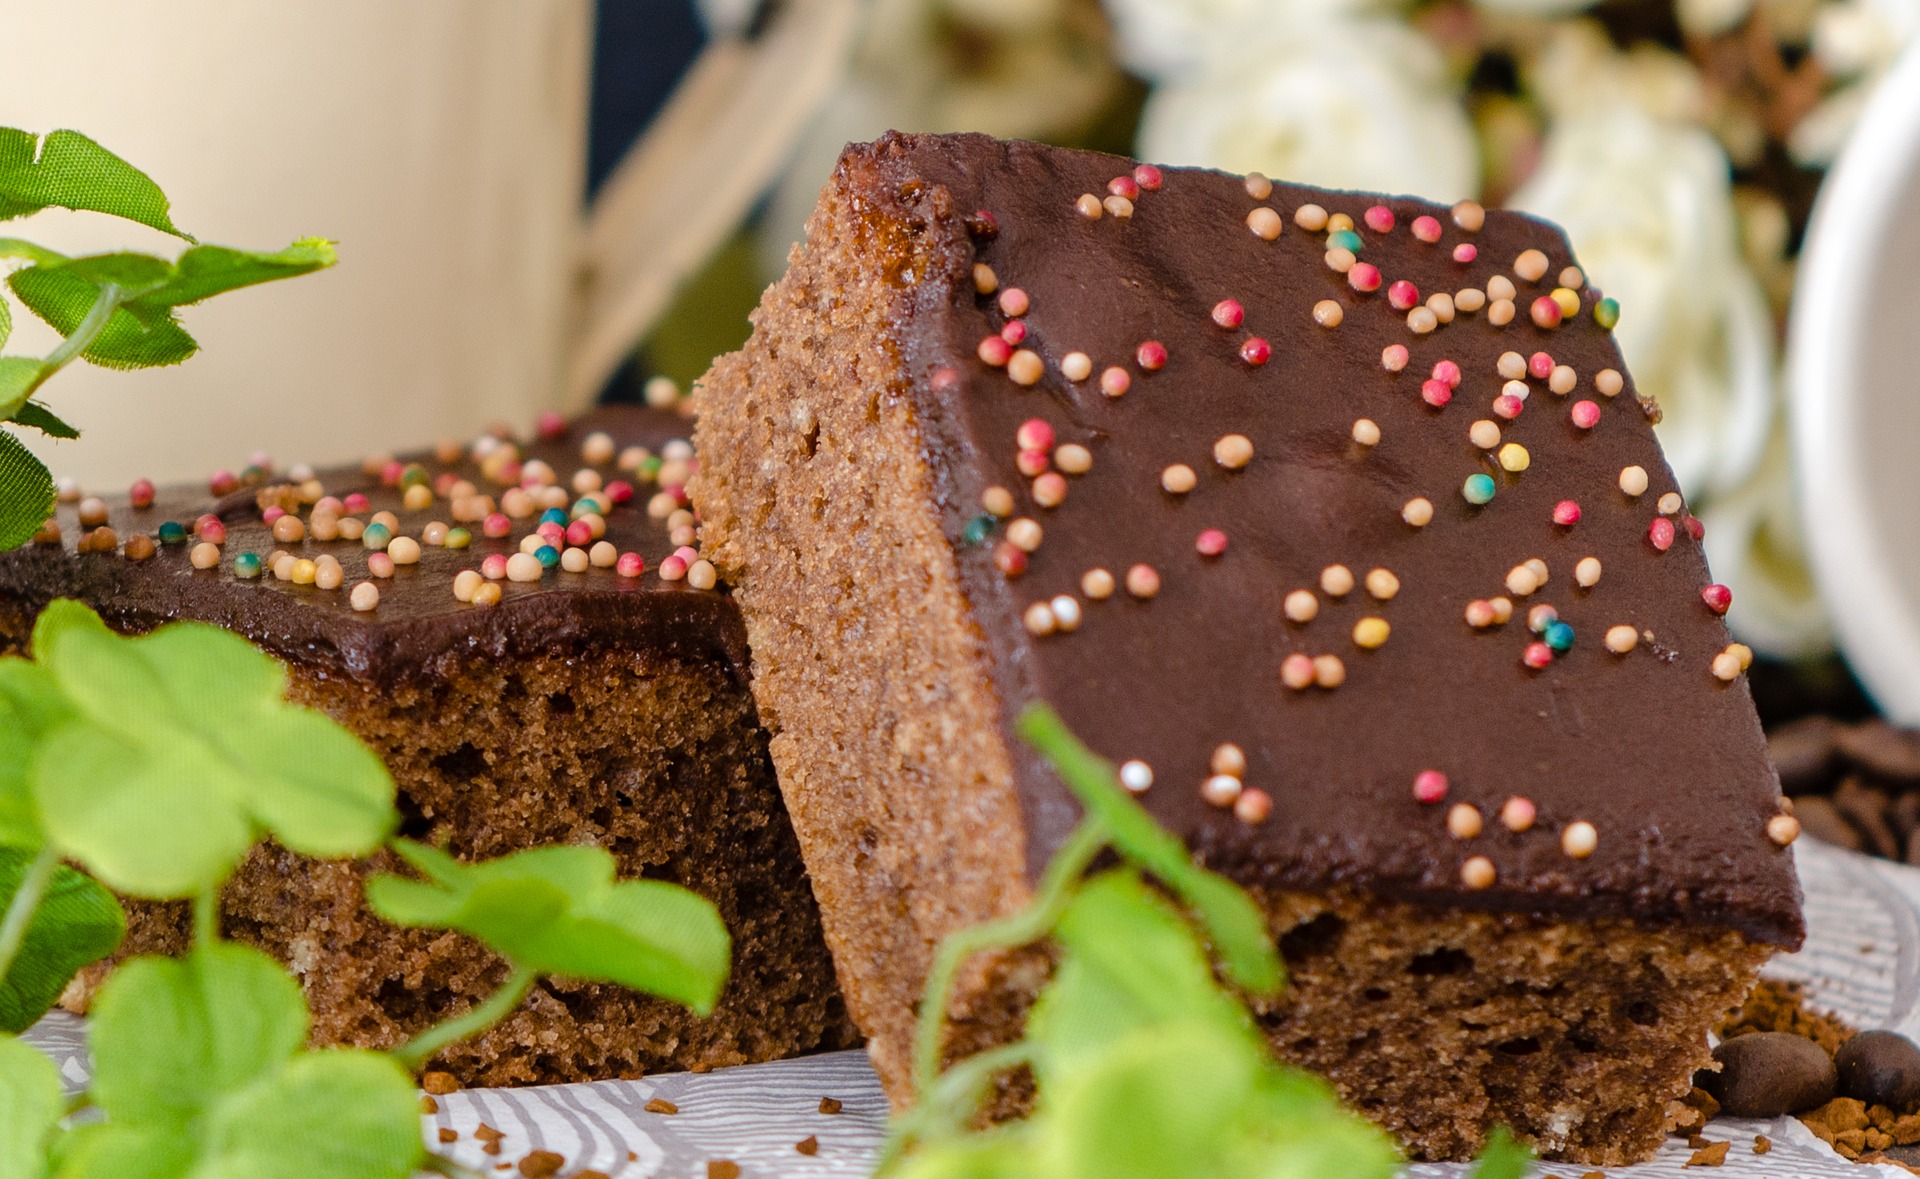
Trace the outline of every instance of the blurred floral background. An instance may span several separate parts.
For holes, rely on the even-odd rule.
[[[1919,0],[1105,0],[874,0],[849,65],[757,214],[688,287],[643,348],[639,371],[687,381],[746,335],[745,314],[780,270],[841,144],[888,130],[977,130],[1333,186],[1479,200],[1537,213],[1565,225],[1589,275],[1624,307],[1616,335],[1640,386],[1663,404],[1662,439],[1676,474],[1705,522],[1715,575],[1741,588],[1731,621],[1746,641],[1775,658],[1805,660],[1830,650],[1830,633],[1804,564],[1784,436],[1783,332],[1798,250],[1816,191],[1876,82],[1920,29]],[[755,20],[754,0],[696,0],[699,17],[715,33]]]

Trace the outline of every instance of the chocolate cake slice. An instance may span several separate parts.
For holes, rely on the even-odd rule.
[[[524,449],[495,438],[410,461],[378,456],[361,468],[216,476],[218,495],[192,488],[65,504],[38,544],[0,556],[0,650],[25,647],[35,615],[53,597],[79,598],[128,633],[182,618],[216,623],[242,634],[287,663],[294,698],[332,714],[382,755],[397,781],[405,836],[444,844],[460,857],[494,856],[542,843],[587,843],[612,851],[624,874],[676,881],[716,901],[735,942],[733,973],[711,1018],[616,988],[548,979],[514,1015],[480,1038],[448,1050],[437,1064],[470,1085],[573,1081],[752,1062],[855,1043],[747,688],[745,632],[735,604],[680,552],[693,530],[680,490],[690,463],[684,418],[658,410],[606,408]],[[225,932],[285,959],[304,983],[319,1043],[389,1046],[492,993],[506,974],[503,962],[459,935],[389,927],[364,909],[360,887],[369,871],[395,865],[314,862],[266,844],[245,862],[223,895]],[[125,952],[171,952],[188,944],[188,921],[181,906],[137,903]],[[572,533],[554,538],[551,569],[522,545],[555,506]],[[104,970],[97,967],[69,995],[80,1008]]]
[[[1066,791],[1009,730],[1023,704],[1044,699],[1206,863],[1248,887],[1269,912],[1292,986],[1259,1016],[1279,1054],[1321,1073],[1421,1158],[1464,1159],[1502,1122],[1553,1156],[1606,1165],[1645,1159],[1707,1052],[1706,1033],[1746,992],[1761,961],[1803,937],[1786,814],[1742,673],[1750,655],[1728,639],[1698,537],[1607,329],[1620,311],[1588,286],[1558,231],[1520,215],[1315,189],[973,136],[892,136],[846,149],[783,279],[764,296],[748,346],[718,362],[696,394],[701,465],[691,487],[710,557],[736,588],[754,655],[754,691],[850,1007],[895,1102],[909,1101],[909,1036],[931,949],[945,933],[1017,908],[1079,814]],[[1047,962],[1036,950],[982,965],[960,997],[954,1054],[1011,1037]]]

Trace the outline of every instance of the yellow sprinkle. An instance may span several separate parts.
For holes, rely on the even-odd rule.
[[[1525,447],[1517,443],[1509,442],[1501,447],[1497,455],[1499,463],[1506,471],[1516,473],[1525,471],[1530,464],[1530,456]]]
[[[1385,619],[1377,617],[1366,617],[1356,623],[1352,631],[1354,643],[1364,649],[1376,649],[1386,642],[1390,634],[1390,625]]]

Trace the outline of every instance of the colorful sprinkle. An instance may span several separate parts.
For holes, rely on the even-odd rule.
[[[1272,352],[1271,344],[1261,336],[1250,337],[1241,344],[1239,351],[1240,358],[1250,365],[1258,367],[1265,364],[1270,359]]]
[[[349,599],[352,610],[360,612],[371,612],[378,607],[381,595],[378,587],[370,581],[363,581],[356,584],[350,592]]]
[[[1553,522],[1557,525],[1568,527],[1578,523],[1582,515],[1580,507],[1577,502],[1570,499],[1558,501],[1554,507],[1552,513]]]
[[[1155,569],[1145,564],[1136,564],[1129,568],[1125,578],[1125,585],[1130,595],[1141,600],[1150,599],[1157,595],[1161,587],[1161,578]]]
[[[1228,546],[1228,538],[1224,531],[1217,529],[1205,529],[1197,535],[1195,545],[1196,551],[1203,556],[1216,557],[1223,554]]]
[[[1245,824],[1256,825],[1265,822],[1271,815],[1273,804],[1272,796],[1266,791],[1258,788],[1246,788],[1234,802],[1233,811],[1236,818]]]
[[[1314,321],[1321,326],[1329,328],[1337,327],[1342,322],[1344,315],[1343,309],[1337,301],[1326,299],[1315,304],[1312,314]]]
[[[1777,814],[1767,821],[1765,829],[1768,839],[1781,847],[1790,846],[1798,837],[1802,829],[1799,822],[1793,815]]]
[[[1404,503],[1401,515],[1403,521],[1416,528],[1425,526],[1432,521],[1434,508],[1431,502],[1423,497],[1415,497]]]
[[[1141,369],[1151,372],[1161,370],[1168,361],[1168,352],[1164,344],[1156,340],[1149,340],[1140,344],[1136,351],[1136,362]]]
[[[1386,568],[1373,568],[1366,576],[1364,583],[1369,595],[1382,602],[1390,600],[1397,595],[1401,587],[1398,577]]]
[[[1221,327],[1230,329],[1239,327],[1244,319],[1244,307],[1238,300],[1227,298],[1218,302],[1211,311],[1211,319]]]
[[[1489,503],[1495,497],[1496,487],[1491,476],[1485,473],[1477,472],[1468,476],[1464,482],[1462,490],[1463,497],[1471,504],[1482,505]]]
[[[1576,584],[1582,588],[1591,588],[1597,584],[1602,574],[1602,565],[1598,557],[1588,556],[1580,559],[1575,565],[1574,576]]]
[[[1716,615],[1725,615],[1730,608],[1732,600],[1731,590],[1726,585],[1715,583],[1704,587],[1701,592],[1702,601]]]
[[[1630,652],[1638,645],[1639,633],[1633,626],[1622,624],[1611,627],[1606,631],[1603,641],[1608,650],[1616,654],[1624,654]]]
[[[1353,589],[1356,583],[1354,576],[1346,566],[1341,564],[1327,565],[1322,571],[1319,580],[1322,591],[1335,598],[1343,597]]]
[[[1078,351],[1066,353],[1061,362],[1061,373],[1068,381],[1077,382],[1085,380],[1092,373],[1092,361],[1086,353]]]
[[[1449,404],[1453,395],[1453,387],[1443,380],[1430,378],[1422,383],[1421,397],[1426,404],[1435,408],[1442,408]]]
[[[1571,405],[1569,413],[1570,419],[1575,426],[1584,430],[1591,429],[1597,425],[1600,419],[1600,409],[1597,403],[1590,400],[1580,400]]]
[[[1363,221],[1369,228],[1378,233],[1386,233],[1391,231],[1395,224],[1395,217],[1391,209],[1384,205],[1376,204],[1368,208],[1363,215]]]
[[[1527,645],[1522,656],[1522,663],[1530,669],[1539,670],[1548,666],[1553,660],[1553,649],[1544,641],[1535,641]]]
[[[1414,218],[1410,228],[1413,236],[1418,240],[1431,244],[1439,241],[1444,230],[1438,219],[1430,215],[1422,215]]]
[[[1390,636],[1390,625],[1385,619],[1377,617],[1366,617],[1358,621],[1353,628],[1352,637],[1355,644],[1364,649],[1376,649],[1384,644]]]
[[[1512,796],[1503,804],[1499,816],[1503,825],[1513,832],[1524,832],[1532,828],[1537,818],[1537,809],[1530,799],[1519,796]]]
[[[1249,212],[1246,218],[1246,223],[1249,229],[1255,236],[1267,241],[1274,241],[1281,235],[1283,223],[1279,213],[1267,206],[1260,206]]]
[[[261,576],[263,569],[262,559],[255,553],[248,551],[237,554],[233,559],[232,567],[236,576],[243,579],[255,579]]]
[[[1621,469],[1617,485],[1623,493],[1631,497],[1637,497],[1647,490],[1649,483],[1648,475],[1644,468],[1637,465],[1630,465]]]
[[[1222,467],[1233,470],[1243,469],[1250,461],[1254,453],[1253,443],[1246,436],[1238,434],[1228,434],[1216,441],[1213,452],[1216,463]]]
[[[1610,331],[1617,325],[1620,313],[1618,302],[1610,297],[1603,297],[1596,302],[1593,308],[1593,317],[1596,323],[1604,330]]]
[[[1392,344],[1383,349],[1382,356],[1382,366],[1385,371],[1392,372],[1398,372],[1404,370],[1409,361],[1410,355],[1406,346],[1402,344]]]
[[[1136,183],[1143,189],[1150,191],[1158,191],[1163,183],[1163,176],[1161,171],[1158,167],[1148,164],[1140,164],[1133,169],[1132,176]]]
[[[1313,620],[1319,612],[1319,601],[1312,592],[1304,589],[1298,589],[1288,593],[1283,600],[1283,613],[1292,622],[1304,624]]]
[[[1433,769],[1421,770],[1415,777],[1412,786],[1412,793],[1415,800],[1423,804],[1436,804],[1444,800],[1449,790],[1449,781],[1444,773]]]
[[[1310,232],[1318,232],[1326,228],[1329,222],[1329,214],[1322,206],[1312,203],[1301,205],[1295,212],[1294,219],[1296,225]]]
[[[1464,840],[1475,838],[1482,833],[1484,826],[1483,817],[1477,808],[1470,804],[1462,802],[1454,804],[1447,812],[1446,821],[1449,832],[1454,838]]]
[[[1315,679],[1314,659],[1304,654],[1296,653],[1285,658],[1282,662],[1280,673],[1283,684],[1292,690],[1300,691],[1312,686]]]
[[[1648,530],[1649,543],[1658,551],[1665,552],[1670,548],[1675,539],[1675,529],[1672,521],[1664,517],[1654,519]]]
[[[1498,424],[1490,420],[1482,419],[1473,423],[1469,429],[1469,441],[1475,446],[1483,450],[1490,450],[1499,445],[1501,436]]]
[[[1489,858],[1482,855],[1475,855],[1463,862],[1461,869],[1461,879],[1464,886],[1470,890],[1477,891],[1489,888],[1497,881],[1497,870]]]
[[[1012,354],[1006,365],[1009,377],[1015,383],[1022,386],[1031,386],[1037,383],[1044,374],[1044,360],[1035,352],[1028,349],[1020,349]]]
[[[1152,787],[1154,778],[1152,769],[1146,762],[1136,759],[1131,759],[1121,764],[1118,771],[1121,783],[1131,794],[1142,794]]]
[[[1478,253],[1477,246],[1471,243],[1458,243],[1452,251],[1452,257],[1455,262],[1463,265],[1473,263],[1477,258]],[[1484,305],[1484,294],[1475,289],[1473,293],[1479,296],[1475,301],[1475,307],[1467,307],[1464,300],[1460,300],[1463,310],[1477,310],[1478,306]]]
[[[1383,280],[1380,270],[1372,264],[1361,262],[1355,262],[1346,268],[1348,284],[1355,290],[1364,293],[1370,293],[1379,289]]]
[[[1556,328],[1562,321],[1564,313],[1558,302],[1550,296],[1540,296],[1531,302],[1529,310],[1530,317],[1535,325],[1544,329]]]
[[[1243,790],[1243,785],[1240,779],[1232,775],[1216,774],[1204,780],[1199,791],[1202,798],[1211,805],[1224,809],[1233,806]]]
[[[1087,571],[1082,577],[1080,583],[1083,594],[1092,601],[1103,601],[1111,597],[1116,587],[1115,580],[1110,572],[1103,568],[1096,567]]]
[[[1192,491],[1197,483],[1197,477],[1191,466],[1176,463],[1164,468],[1160,476],[1160,483],[1164,490],[1172,494],[1183,495]]]
[[[1344,662],[1337,656],[1325,654],[1313,657],[1314,683],[1319,687],[1331,690],[1342,685],[1347,677]]]
[[[1108,397],[1117,398],[1123,395],[1129,390],[1131,383],[1131,376],[1126,370],[1113,365],[1102,372],[1100,383],[1101,391]]]

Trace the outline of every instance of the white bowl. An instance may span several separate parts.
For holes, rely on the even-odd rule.
[[[1883,710],[1897,722],[1920,725],[1920,46],[1908,51],[1880,86],[1817,200],[1792,302],[1788,373],[1800,502],[1813,571],[1842,648],[1857,675]]]

